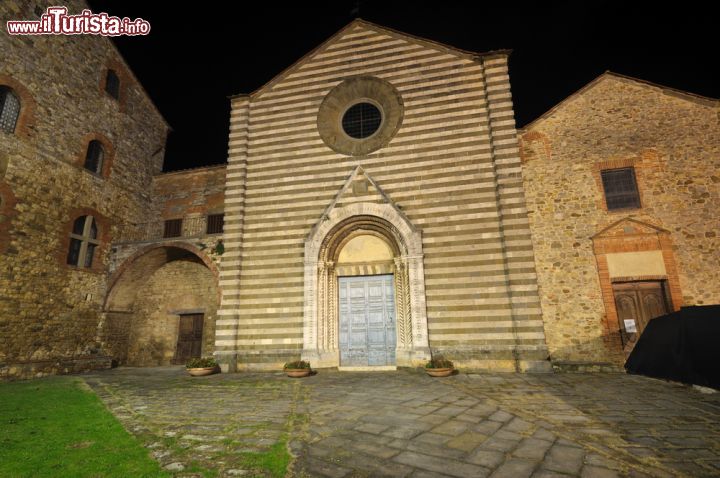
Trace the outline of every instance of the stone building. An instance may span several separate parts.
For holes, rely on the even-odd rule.
[[[72,36],[53,35],[9,36],[2,27],[0,47],[0,231],[0,376],[31,376],[36,374],[72,372],[109,365],[111,357],[102,348],[99,327],[108,284],[107,274],[112,242],[125,224],[144,222],[153,205],[151,190],[154,175],[162,170],[167,124],[109,39],[92,35]],[[0,19],[36,19],[52,2],[0,2]],[[72,12],[88,7],[81,1],[71,1],[68,6]]]
[[[507,66],[508,52],[470,53],[356,20],[255,92],[232,97],[225,205],[225,252],[219,275],[223,301],[218,315],[215,352],[228,368],[277,368],[286,360],[304,358],[315,366],[348,368],[412,366],[423,363],[433,353],[446,353],[462,366],[499,370],[547,370],[549,366],[521,175],[521,168]]]
[[[605,73],[520,131],[525,192],[536,260],[545,331],[552,361],[559,365],[609,364],[620,365],[649,319],[682,306],[719,304],[720,294],[720,102],[612,73]]]
[[[167,125],[109,40],[90,36],[0,37],[0,100],[0,376],[26,377],[46,373],[64,373],[119,364],[141,366],[180,363],[193,356],[216,355],[225,371],[280,368],[285,361],[304,358],[317,367],[390,369],[421,364],[433,354],[443,353],[462,367],[499,371],[548,371],[556,367],[619,366],[648,317],[669,308],[720,302],[718,251],[719,159],[718,102],[612,74],[604,75],[519,132],[515,128],[506,51],[473,54],[357,19],[254,93],[232,97],[228,164],[161,174]],[[18,6],[1,3],[2,17],[31,18],[33,4]]]

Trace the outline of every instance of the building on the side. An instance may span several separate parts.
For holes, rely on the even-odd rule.
[[[720,101],[607,72],[520,130],[524,185],[533,242],[547,343],[553,363],[574,367],[595,364],[621,365],[649,319],[684,306],[720,304]]]
[[[162,168],[168,125],[109,39],[90,35],[58,35],[12,36],[3,31],[0,39],[0,376],[27,377],[50,373],[65,373],[109,366],[111,357],[103,347],[99,327],[103,315],[102,308],[108,289],[107,273],[113,241],[125,224],[144,222],[154,206],[151,193],[153,178]],[[0,19],[37,20],[51,2],[0,2]],[[88,6],[82,1],[69,1],[68,7],[77,13]]]

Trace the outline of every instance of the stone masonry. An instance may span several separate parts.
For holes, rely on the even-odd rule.
[[[0,84],[10,88],[21,102],[20,116],[14,133],[0,132],[0,341],[0,377],[27,377],[49,373],[65,373],[109,365],[109,358],[98,343],[98,327],[108,284],[106,276],[111,242],[123,224],[143,222],[152,205],[151,188],[153,175],[161,171],[168,126],[109,39],[98,36],[12,36],[2,33],[0,37]],[[90,268],[67,266],[66,261],[71,230],[75,218],[90,214],[96,219],[100,243]],[[44,10],[52,1],[0,2],[0,19],[33,19],[35,6]],[[102,170],[97,174],[83,168],[89,140],[101,141],[105,151]],[[119,99],[112,98],[103,88],[108,69],[113,69],[121,81]],[[88,7],[82,0],[65,2],[72,14]]]
[[[720,173],[720,102],[607,72],[521,131],[524,184],[530,219],[547,341],[553,362],[622,363],[624,359],[616,341],[618,329],[615,309],[606,261],[607,253],[660,250],[673,306],[720,304]],[[642,207],[633,210],[607,211],[599,171],[619,167],[634,167]]]

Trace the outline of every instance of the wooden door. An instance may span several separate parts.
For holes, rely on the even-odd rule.
[[[664,281],[643,281],[637,282],[617,283],[613,284],[616,306],[621,329],[621,335],[625,344],[641,334],[650,320],[667,313],[672,309],[666,293]],[[634,324],[635,331],[631,330]]]
[[[395,365],[396,334],[395,327],[394,284],[392,275],[344,277],[339,278],[339,330],[340,362],[341,366],[376,366]]]
[[[179,325],[179,331],[176,352],[174,362],[181,364],[186,363],[189,359],[201,357],[202,347],[202,339],[204,316],[203,314],[189,314],[180,316]]]

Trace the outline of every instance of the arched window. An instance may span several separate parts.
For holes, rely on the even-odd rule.
[[[91,140],[88,144],[84,165],[85,169],[97,174],[102,173],[103,162],[105,153],[101,142],[97,140]]]
[[[0,129],[8,133],[14,133],[20,110],[20,102],[18,98],[12,90],[5,86],[0,86]]]
[[[118,101],[120,97],[120,79],[116,72],[112,69],[108,69],[107,72],[105,86],[105,91]]]
[[[67,264],[87,268],[91,267],[95,250],[100,244],[98,237],[98,230],[96,222],[93,216],[87,215],[78,217],[74,222],[72,231],[70,234],[70,240],[67,258]]]

